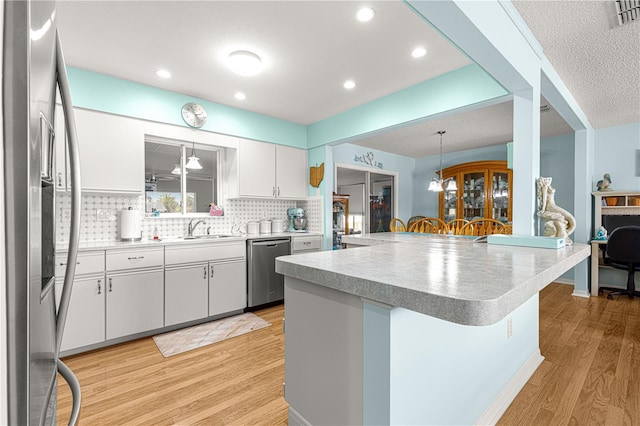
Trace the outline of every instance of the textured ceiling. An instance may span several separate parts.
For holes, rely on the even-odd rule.
[[[561,1],[515,0],[514,5],[544,49],[544,53],[576,100],[594,128],[600,128],[640,122],[640,20],[620,27],[617,23],[614,1],[583,0]]]

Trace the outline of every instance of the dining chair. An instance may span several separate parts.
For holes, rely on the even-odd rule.
[[[411,229],[412,224],[418,221],[418,220],[426,218],[427,217],[423,216],[417,215],[418,216],[413,216],[409,218],[406,225],[407,227],[407,231],[410,227]]]
[[[461,235],[460,232],[463,226],[470,222],[469,221],[465,219],[454,219],[448,222],[447,223],[447,227],[448,225],[449,232],[455,235]]]
[[[449,229],[446,223],[442,220],[438,218],[434,217],[425,217],[415,222],[409,227],[408,232],[426,233],[441,234],[448,234]]]
[[[475,236],[482,236],[494,234],[505,234],[508,229],[506,228],[504,223],[495,219],[491,219],[485,218],[483,219],[479,219],[473,220],[463,226],[460,230],[460,235]]]
[[[622,226],[614,229],[608,238],[604,256],[604,264],[617,269],[627,270],[627,288],[625,289],[603,286],[605,287],[599,287],[599,291],[606,290],[611,292],[606,297],[612,300],[614,295],[626,295],[630,298],[636,297],[640,297],[640,291],[636,291],[635,286],[634,273],[640,271],[640,226],[636,225],[631,225],[627,226]]]
[[[401,219],[397,218],[392,218],[390,221],[389,228],[391,232],[406,232],[407,229],[404,223]]]

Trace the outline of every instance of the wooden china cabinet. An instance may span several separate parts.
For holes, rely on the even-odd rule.
[[[486,218],[499,220],[505,223],[512,223],[512,170],[508,169],[506,161],[479,161],[461,164],[443,169],[442,173],[445,180],[450,178],[456,181],[457,191],[444,191],[439,194],[439,217],[446,222],[456,219],[464,219],[469,220]]]

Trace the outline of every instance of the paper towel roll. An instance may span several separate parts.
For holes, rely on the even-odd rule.
[[[129,209],[121,211],[120,222],[120,228],[121,240],[126,241],[134,241],[141,240],[142,233],[141,226],[141,217],[139,211],[129,208]]]

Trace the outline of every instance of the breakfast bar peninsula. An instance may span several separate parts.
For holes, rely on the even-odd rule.
[[[461,237],[397,233],[382,233],[358,236],[345,236],[343,242],[360,248],[281,257],[276,260],[276,270],[285,276],[285,398],[290,405],[289,425],[421,424],[494,424],[542,361],[538,340],[538,291],[590,255],[589,245],[581,244],[554,249],[492,245]]]

